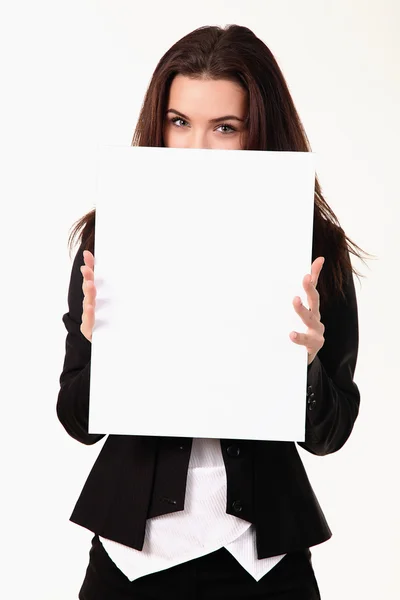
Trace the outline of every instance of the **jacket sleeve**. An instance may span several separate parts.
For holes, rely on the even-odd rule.
[[[324,337],[326,342],[308,368],[307,380],[306,428],[305,441],[298,444],[315,455],[325,455],[338,451],[344,444],[350,435],[359,412],[360,396],[358,388],[353,379],[357,361],[359,336],[357,301],[352,271],[344,282],[345,299],[341,296],[332,301],[324,315],[322,305],[320,309],[321,321],[325,327]]]
[[[83,254],[84,244],[80,245],[73,263],[68,293],[68,312],[61,317],[67,330],[63,368],[60,378],[60,388],[58,396],[56,409],[58,418],[65,429],[73,438],[85,444],[92,444],[103,438],[105,434],[88,434],[88,427],[90,378],[91,344],[80,331],[84,295],[82,290],[83,276],[79,268],[84,264]]]

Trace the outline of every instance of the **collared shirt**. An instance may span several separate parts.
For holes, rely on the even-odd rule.
[[[227,478],[219,439],[194,438],[193,442],[188,471],[184,510],[174,513],[160,516],[147,520],[144,545],[142,551],[137,550],[104,538],[100,538],[107,553],[120,570],[132,581],[145,575],[166,569],[225,547],[248,572],[258,581],[282,559],[284,555],[261,559],[257,558],[255,528],[251,523],[226,513]]]

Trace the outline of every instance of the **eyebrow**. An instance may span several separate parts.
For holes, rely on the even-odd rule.
[[[240,122],[244,122],[244,120],[239,118],[239,117],[232,115],[226,115],[226,116],[210,119],[209,123],[213,123],[215,124],[224,121],[231,120],[235,120]],[[173,113],[181,117],[186,120],[191,120],[187,116],[172,108],[167,110],[167,114],[169,113]]]

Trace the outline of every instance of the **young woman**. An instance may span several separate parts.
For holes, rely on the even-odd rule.
[[[311,562],[310,547],[330,539],[331,533],[311,487],[294,443],[257,441],[109,435],[77,501],[71,520],[94,532],[88,568],[79,596],[80,600],[165,598],[248,599],[256,598],[309,600],[320,597]],[[310,151],[310,146],[282,74],[270,50],[247,28],[234,25],[226,28],[202,27],[179,40],[161,59],[149,84],[132,143],[139,146],[290,151]],[[294,344],[303,345],[308,355],[307,389],[305,393],[306,441],[300,445],[313,454],[324,455],[340,450],[350,435],[359,410],[360,393],[353,379],[358,353],[358,322],[357,305],[349,252],[362,251],[345,234],[325,200],[316,177],[312,266],[302,281],[310,309],[304,308],[299,297],[293,298],[293,308],[307,327],[307,333],[287,332]],[[57,405],[58,417],[68,433],[83,444],[93,444],[105,436],[88,433],[91,338],[95,319],[94,250],[95,211],[91,211],[75,225],[70,242],[80,233],[80,245],[73,264],[68,297],[69,311],[62,317],[67,330],[66,351]],[[227,418],[241,418],[228,408]]]

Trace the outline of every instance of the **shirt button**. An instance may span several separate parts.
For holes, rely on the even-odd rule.
[[[227,450],[227,454],[232,457],[236,457],[240,455],[240,447],[235,445],[230,445],[232,446],[228,446]]]
[[[232,503],[232,507],[235,512],[241,512],[243,508],[240,500],[237,500]]]

